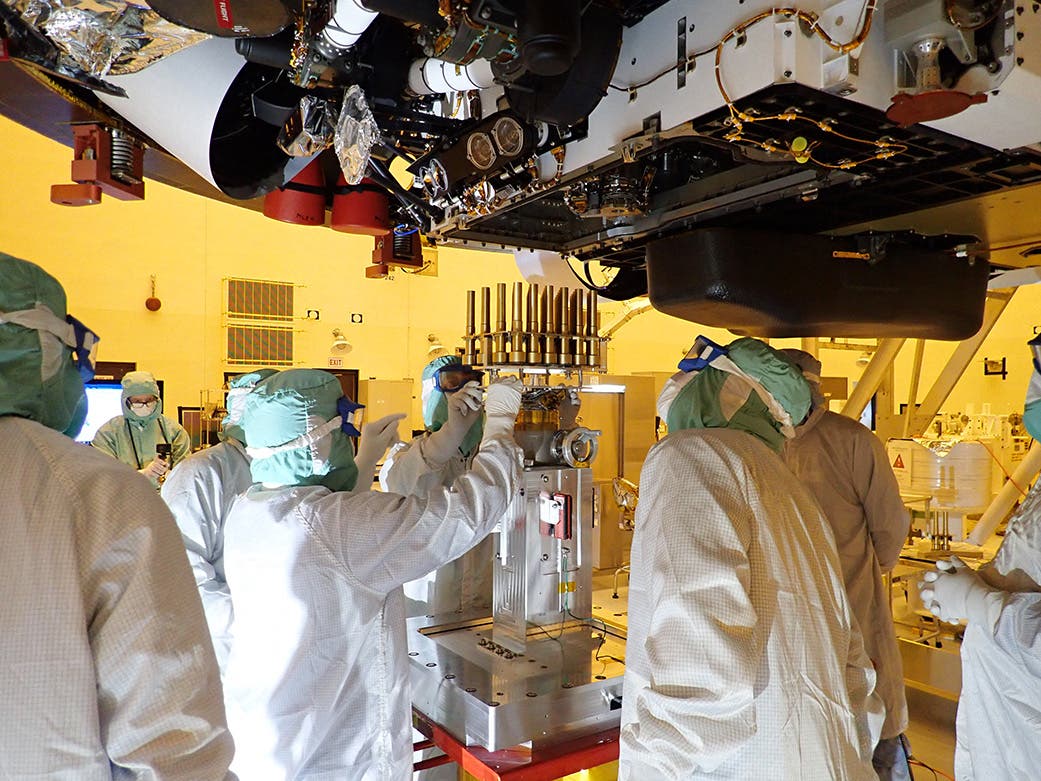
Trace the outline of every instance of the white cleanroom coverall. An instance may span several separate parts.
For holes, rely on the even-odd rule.
[[[152,488],[124,464],[28,419],[0,416],[0,536],[0,778],[57,781],[103,781],[125,779],[202,781],[224,779],[234,749],[225,723],[219,676],[198,598],[174,521]]]
[[[519,486],[521,453],[508,437],[500,434],[485,442],[469,470],[448,489],[437,488],[422,496],[405,497],[377,492],[331,492],[323,486],[296,486],[271,490],[257,484],[235,502],[225,526],[225,572],[235,600],[235,633],[225,681],[230,726],[239,746],[235,767],[243,779],[262,781],[276,779],[405,781],[412,774],[411,705],[402,585],[459,556],[491,531]]]
[[[996,781],[1000,779],[1029,779],[1041,777],[1041,479],[1037,480],[1010,523],[1004,540],[993,562],[979,571],[984,581],[997,591],[997,608],[982,615],[969,615],[961,649],[962,686],[957,715],[955,770],[958,781]]]
[[[771,778],[807,781],[874,780],[871,762],[874,740],[868,722],[875,678],[849,605],[831,532],[812,496],[763,442],[741,430],[715,428],[678,430],[652,448],[643,466],[632,550],[626,668],[621,719],[620,781]]]
[[[786,463],[817,500],[833,531],[849,601],[862,633],[866,650],[876,669],[878,681],[876,690],[886,707],[886,718],[881,735],[883,739],[896,737],[906,730],[908,719],[901,660],[887,591],[880,576],[895,566],[908,531],[909,520],[883,445],[871,431],[857,421],[818,407],[796,431],[796,437],[785,442],[782,454]]]
[[[405,495],[422,495],[432,488],[447,487],[466,471],[476,450],[483,426],[481,389],[475,381],[454,392],[440,391],[437,375],[439,369],[452,369],[460,365],[457,356],[440,356],[424,367],[421,392],[425,433],[409,443],[400,443],[390,450],[380,473],[380,482],[382,490]],[[494,540],[489,536],[462,556],[404,586],[407,616],[435,615],[490,610],[492,602],[492,563],[494,556]]]
[[[434,615],[491,608],[492,584],[492,564],[494,557],[494,538],[488,536],[460,557],[404,586],[407,616]],[[428,461],[424,453],[424,445],[429,436],[424,436],[394,447],[387,457],[380,475],[381,489],[397,494],[421,496],[436,487],[448,487],[468,469],[470,459],[457,454],[442,463]]]
[[[219,666],[224,671],[230,651],[232,627],[234,617],[233,602],[224,571],[224,531],[225,521],[235,499],[253,484],[248,458],[241,442],[230,438],[219,444],[189,456],[170,473],[161,489],[161,494],[177,521],[202,601]]]
[[[1041,479],[1037,480],[1008,524],[1005,538],[994,559],[976,572],[955,557],[949,562],[938,562],[937,571],[927,572],[921,585],[924,605],[944,621],[967,621],[961,647],[962,685],[957,715],[955,770],[959,781],[1041,778]],[[1030,340],[1034,370],[1027,389],[1023,422],[1031,436],[1041,441],[1041,335]]]

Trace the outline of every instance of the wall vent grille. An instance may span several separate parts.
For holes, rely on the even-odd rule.
[[[274,322],[292,322],[294,306],[294,284],[284,282],[233,278],[227,281],[227,306],[226,313],[229,319]]]
[[[236,278],[226,279],[225,314],[225,325],[227,337],[226,364],[237,366],[274,366],[287,367],[293,365],[294,330],[293,326],[295,286],[289,282]]]
[[[261,365],[268,366],[293,366],[293,329],[288,327],[277,327],[250,325],[229,325],[227,327],[227,363],[232,365],[253,366]]]

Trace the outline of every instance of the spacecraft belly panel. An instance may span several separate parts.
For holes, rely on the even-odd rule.
[[[365,5],[316,0],[290,10],[284,31],[264,38],[236,26],[152,64],[117,62],[112,74],[95,66],[21,0],[0,0],[12,61],[65,80],[68,97],[135,126],[226,194],[247,200],[284,185],[315,155],[324,171],[344,170],[346,182],[326,181],[327,203],[356,188],[380,190],[388,200],[391,224],[438,242],[552,249],[628,271],[643,271],[647,243],[702,226],[779,227],[805,234],[828,231],[1037,182],[1041,177],[1041,102],[1036,100],[1041,63],[1041,6],[998,0],[809,0],[781,9],[767,0],[732,3],[698,0],[658,2],[471,0],[367,0]],[[69,0],[49,0],[93,17],[101,37],[114,46],[128,45],[126,20]],[[220,48],[224,67],[233,78],[217,77],[202,55]],[[389,173],[394,162],[409,169],[413,181]]]

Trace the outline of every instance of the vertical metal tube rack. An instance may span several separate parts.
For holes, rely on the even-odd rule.
[[[466,326],[464,338],[464,363],[468,365],[473,365],[477,362],[478,346],[477,342],[475,316],[476,290],[467,290],[466,307]]]

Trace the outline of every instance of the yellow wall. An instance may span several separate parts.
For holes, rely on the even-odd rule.
[[[425,360],[428,332],[438,333],[447,344],[459,338],[464,326],[465,290],[498,281],[520,281],[511,254],[441,248],[436,278],[398,273],[390,280],[366,280],[362,270],[368,264],[373,241],[320,228],[306,228],[274,222],[255,212],[202,198],[149,181],[144,202],[122,202],[107,197],[100,206],[75,209],[49,203],[49,185],[68,181],[70,150],[0,117],[0,160],[8,185],[0,190],[0,251],[36,261],[62,281],[68,293],[70,310],[102,336],[101,359],[134,362],[167,381],[167,409],[198,403],[200,390],[218,388],[223,377],[222,279],[233,276],[289,281],[303,286],[296,295],[296,315],[317,308],[321,321],[298,320],[296,356],[301,365],[326,366],[332,328],[341,327],[355,348],[345,359],[345,366],[359,369],[361,377],[392,379],[417,376]],[[1029,372],[1029,358],[1023,345],[1034,325],[1041,325],[1041,286],[1021,290],[951,399],[949,410],[990,401],[996,413],[1020,409]],[[728,334],[648,311],[625,326],[609,347],[609,370],[614,374],[671,370],[699,331],[724,342]],[[931,342],[927,348],[921,395],[925,393],[953,345]],[[825,351],[825,373],[859,377],[855,353]],[[1009,380],[982,376],[982,356],[1009,358]],[[903,399],[913,350],[907,346],[897,366],[898,398]],[[156,275],[163,309],[153,314],[143,307],[152,274]],[[607,324],[619,310],[620,304],[602,302],[602,321]],[[349,324],[351,312],[363,314],[363,324]],[[777,340],[776,346],[798,345],[796,340]]]
[[[345,366],[359,369],[362,377],[399,378],[416,376],[424,361],[430,331],[453,341],[464,331],[464,290],[477,284],[521,280],[510,254],[441,249],[437,278],[399,273],[391,280],[366,280],[363,270],[371,261],[372,239],[341,234],[325,228],[306,228],[282,224],[249,210],[219,203],[149,181],[144,202],[122,202],[106,197],[100,206],[74,209],[49,203],[49,185],[68,180],[70,151],[8,121],[0,119],[0,157],[10,185],[0,195],[0,251],[36,261],[62,281],[68,293],[70,310],[100,334],[102,360],[133,361],[167,381],[167,406],[198,404],[200,389],[218,389],[223,378],[222,279],[233,276],[290,281],[303,286],[296,292],[296,314],[302,317],[307,309],[320,310],[321,321],[297,321],[296,358],[302,365],[327,366],[332,328],[340,327],[355,347],[344,359]],[[157,280],[162,309],[154,314],[143,307],[153,273]],[[351,312],[363,315],[363,324],[349,324]]]

